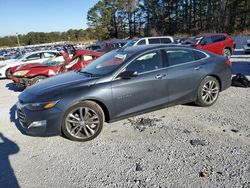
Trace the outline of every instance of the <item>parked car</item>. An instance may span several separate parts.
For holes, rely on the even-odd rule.
[[[222,56],[230,57],[232,54],[235,48],[235,43],[233,39],[229,34],[223,33],[217,33],[215,34],[209,34],[201,36],[197,36],[196,39],[197,42],[195,46],[197,48],[209,51],[219,55],[224,55]]]
[[[31,63],[40,63],[47,60],[48,59],[52,57],[55,57],[60,55],[60,53],[56,51],[37,51],[35,52],[27,53],[24,55],[20,55],[22,56],[17,57],[17,59],[0,62],[0,78],[3,78],[11,76],[10,70],[12,67],[24,64]]]
[[[150,37],[138,38],[130,40],[124,45],[124,48],[134,46],[142,45],[157,44],[165,44],[174,43],[174,41],[173,37],[167,36],[162,36],[158,37]]]
[[[88,50],[97,52],[101,52],[101,46],[99,45],[93,45],[95,44],[91,45],[85,48]]]
[[[27,64],[23,66],[13,67],[10,71],[14,74],[11,78],[16,85],[20,87],[25,88],[32,85],[37,83],[49,77],[62,73],[83,68],[87,65],[92,62],[97,58],[103,55],[103,53],[90,51],[86,50],[77,50],[75,54],[71,59],[67,60],[67,58],[62,56],[50,59],[42,63],[37,63]]]
[[[249,53],[250,53],[250,40],[247,40],[247,44],[245,45],[244,46],[244,50],[246,54]]]
[[[231,86],[231,63],[226,57],[220,56],[194,48],[176,45],[143,45],[145,46],[130,47],[109,52],[96,60],[83,69],[78,71],[74,71],[49,78],[25,90],[19,95],[17,105],[17,116],[25,132],[32,135],[58,135],[62,133],[68,138],[77,141],[85,141],[90,140],[98,136],[102,129],[104,122],[110,122],[144,112],[157,109],[161,107],[192,102],[192,101],[201,106],[210,106],[214,104],[218,98],[220,92]]]

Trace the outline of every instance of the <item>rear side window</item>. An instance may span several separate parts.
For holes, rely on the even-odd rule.
[[[193,52],[194,54],[195,60],[199,60],[207,57],[204,53],[194,50]]]
[[[227,38],[223,35],[214,35],[216,36],[212,36],[212,41],[214,42],[218,42],[223,41]]]
[[[160,39],[158,38],[150,38],[149,40],[148,38],[149,44],[160,44]]]
[[[35,53],[37,54],[33,54],[25,58],[28,60],[35,60],[40,59],[41,55],[41,53]]]
[[[171,39],[169,38],[160,38],[161,43],[165,44],[172,43]]]
[[[139,45],[145,45],[146,43],[145,39],[141,40],[136,44]]]
[[[184,49],[170,49],[172,50],[168,49],[170,50],[166,50],[168,62],[170,67],[171,66],[172,66],[181,64],[197,60],[195,58],[195,56],[192,50]]]

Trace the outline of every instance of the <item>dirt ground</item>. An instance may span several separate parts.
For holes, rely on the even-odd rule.
[[[30,137],[22,134],[15,118],[15,105],[19,91],[13,86],[9,80],[0,80],[0,187],[101,187],[186,187],[239,187],[250,188],[250,89],[232,87],[221,93],[216,104],[208,108],[203,108],[192,105],[178,105],[120,121],[105,126],[101,134],[96,139],[84,143],[72,142],[60,136],[54,137]]]

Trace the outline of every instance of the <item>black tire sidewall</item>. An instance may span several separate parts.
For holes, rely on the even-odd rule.
[[[220,86],[219,81],[215,78],[211,76],[208,76],[204,78],[201,82],[197,92],[197,99],[195,103],[200,106],[205,107],[211,106],[212,105],[216,102],[219,97],[220,90]],[[217,97],[212,103],[208,103],[204,102],[204,100],[202,98],[202,92],[205,82],[206,84],[209,80],[210,82],[210,80],[215,81],[217,86],[218,86],[219,90]]]
[[[82,101],[72,106],[66,110],[63,116],[62,121],[62,127],[61,127],[63,135],[67,137],[69,139],[75,141],[83,142],[91,140],[97,137],[101,132],[103,127],[104,121],[104,114],[102,108],[96,103],[92,101]],[[98,129],[93,136],[92,136],[88,138],[80,139],[72,136],[68,131],[66,127],[66,123],[65,122],[67,115],[74,109],[79,107],[87,107],[94,110],[97,113],[99,120],[100,123]]]
[[[39,79],[42,79],[43,80],[47,78],[46,76],[37,76],[33,78],[33,81],[31,85],[36,84]],[[38,83],[39,83],[39,82],[38,81]]]
[[[6,79],[7,77],[9,80],[9,77],[7,76],[11,75],[10,68],[8,68],[5,72]]]

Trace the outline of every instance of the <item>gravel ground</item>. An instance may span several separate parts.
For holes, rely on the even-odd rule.
[[[250,188],[250,89],[233,87],[221,93],[218,101],[213,107],[203,108],[191,105],[183,105],[167,108],[106,125],[100,135],[92,141],[84,143],[73,142],[59,136],[44,138],[23,135],[15,125],[14,106],[20,91],[16,90],[8,80],[0,80],[0,156],[0,187],[107,187],[226,187],[239,187]]]

